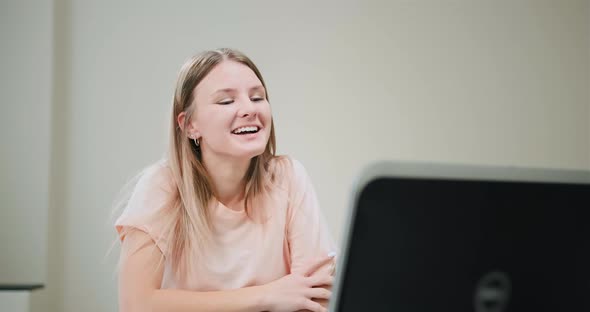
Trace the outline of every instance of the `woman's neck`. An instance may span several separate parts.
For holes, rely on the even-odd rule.
[[[214,158],[206,158],[208,159],[203,159],[204,165],[212,181],[213,186],[216,191],[217,200],[226,206],[232,209],[239,210],[243,208],[240,203],[243,199],[245,195],[245,177],[250,164],[250,160],[233,160]]]

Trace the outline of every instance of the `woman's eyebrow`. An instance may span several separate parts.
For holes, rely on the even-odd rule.
[[[265,89],[262,85],[260,85],[250,88],[250,91],[263,91],[264,93]]]
[[[215,91],[215,92],[212,93],[212,95],[215,95],[219,93],[233,93],[237,90],[236,89],[230,88],[223,88],[225,89],[220,89]]]
[[[228,94],[236,93],[237,91],[237,89],[231,88],[222,88],[224,89],[219,89],[212,93],[212,96],[214,96],[220,93],[230,93]],[[252,87],[248,90],[251,91],[258,91],[265,92],[265,90],[264,86],[260,85],[258,85],[253,87]]]

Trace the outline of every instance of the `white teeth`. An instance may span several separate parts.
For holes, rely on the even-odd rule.
[[[248,131],[248,132],[257,131],[258,131],[258,127],[254,126],[245,126],[247,127],[242,127],[237,129],[232,132],[238,134],[240,133]]]

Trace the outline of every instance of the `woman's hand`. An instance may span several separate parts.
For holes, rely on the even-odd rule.
[[[289,312],[301,310],[307,310],[315,312],[324,312],[328,310],[317,302],[312,299],[328,300],[331,296],[331,292],[323,287],[332,285],[333,277],[329,274],[325,273],[311,275],[327,263],[333,261],[333,257],[326,257],[310,264],[305,270],[304,274],[294,273],[290,274],[263,286],[264,297],[264,305],[267,310],[274,312]]]

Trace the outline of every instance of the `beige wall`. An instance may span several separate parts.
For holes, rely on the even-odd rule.
[[[47,237],[50,158],[50,132],[52,81],[52,29],[53,21],[51,1],[25,1],[9,0],[0,2],[0,141],[2,145],[0,156],[0,283],[44,283],[46,279]]]
[[[196,51],[223,46],[237,47],[251,56],[261,69],[267,81],[277,129],[279,152],[290,154],[302,161],[312,176],[333,234],[340,240],[352,180],[362,167],[374,160],[391,159],[564,168],[590,168],[590,18],[588,1],[400,1],[344,1],[328,3],[261,1],[228,4],[180,0],[174,4],[139,1],[56,1],[53,111],[52,128],[50,207],[31,212],[41,215],[49,209],[50,238],[49,243],[49,302],[55,311],[116,311],[116,280],[114,272],[116,254],[104,257],[115,237],[109,216],[112,201],[123,183],[139,169],[162,156],[166,144],[168,115],[176,73],[183,60]],[[34,180],[36,175],[24,157],[37,139],[31,132],[18,152],[9,156]],[[2,117],[10,126],[28,129],[5,114],[27,112],[23,109],[3,106]],[[15,95],[27,90],[25,84],[16,85]],[[11,171],[3,183],[18,176],[18,171]],[[36,103],[46,110],[39,116],[49,116],[48,106]],[[24,138],[14,134],[8,139]]]

